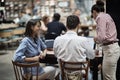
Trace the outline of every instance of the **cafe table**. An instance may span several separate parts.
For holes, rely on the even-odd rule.
[[[53,49],[52,51],[47,51],[46,57],[43,59],[38,60],[41,62],[39,63],[52,64],[57,64],[57,62],[58,64],[57,59],[54,54],[54,53]]]

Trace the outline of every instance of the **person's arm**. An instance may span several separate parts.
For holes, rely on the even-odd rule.
[[[62,35],[66,33],[67,30],[64,24],[62,23],[61,22],[62,34],[61,32]]]
[[[40,57],[41,59],[45,58],[47,51],[47,49],[46,49],[42,51],[41,50]]]
[[[96,30],[97,34],[98,35],[94,38],[95,42],[102,43],[106,38],[106,26],[107,22],[106,21],[103,17],[99,17],[97,20]]]
[[[58,48],[57,47],[57,42],[58,44],[57,37],[54,41],[53,48],[54,54],[57,58],[58,51],[57,53]]]
[[[28,58],[25,56],[25,53],[27,49],[27,42],[26,41],[22,41],[16,51],[14,55],[13,60],[17,62],[32,62],[39,61],[39,57],[41,56],[36,56]]]
[[[22,41],[16,51],[13,57],[13,60],[16,61],[20,62],[24,62],[26,60],[24,60],[26,57],[24,54],[26,50],[26,46],[27,47],[25,42],[23,41]]]
[[[85,50],[85,55],[86,53],[87,58],[92,59],[95,57],[95,52],[91,46],[90,45],[86,38],[84,39],[86,39],[83,43],[82,41],[82,46]]]
[[[64,24],[62,22],[63,29],[66,33],[67,30]]]
[[[40,48],[41,46],[40,58],[44,58],[46,55],[47,51],[47,47],[44,42],[40,39],[39,38],[40,42],[40,46],[41,44]]]
[[[48,28],[46,27],[43,21],[39,21],[41,22],[41,27],[40,27],[42,31],[46,32]]]
[[[36,56],[32,57],[23,59],[26,61],[24,62],[38,62],[40,57],[41,56]]]

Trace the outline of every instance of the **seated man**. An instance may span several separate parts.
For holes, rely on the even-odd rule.
[[[53,48],[55,55],[58,59],[61,59],[65,61],[75,62],[79,62],[86,61],[86,58],[93,59],[95,56],[94,51],[90,45],[87,39],[87,38],[80,36],[77,35],[77,29],[78,29],[80,25],[80,21],[78,17],[74,15],[71,15],[67,17],[67,22],[66,20],[67,24],[66,22],[67,26],[67,32],[63,35],[60,36],[55,39]]]
[[[47,34],[45,35],[45,39],[55,39],[56,37],[61,35],[62,33],[62,31],[66,31],[66,28],[64,24],[60,22],[59,23],[60,17],[61,17],[59,13],[55,13],[53,16],[53,19],[51,23],[50,21],[47,25],[48,31],[47,29]]]

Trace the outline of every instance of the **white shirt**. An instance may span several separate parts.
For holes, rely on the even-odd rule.
[[[89,59],[93,59],[95,56],[94,50],[92,48],[89,44],[88,40],[87,39],[87,38],[79,36],[77,36],[77,33],[73,31],[66,31],[68,32],[64,35],[62,35],[58,37],[55,39],[53,48],[55,55],[58,59],[61,59],[65,61],[74,61],[72,62],[81,61],[86,61],[86,57],[91,58]]]

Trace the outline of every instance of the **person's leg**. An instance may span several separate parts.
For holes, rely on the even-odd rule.
[[[45,73],[41,74],[39,77],[40,80],[43,79],[41,80],[46,79],[54,80],[56,71],[57,70],[53,67],[51,66],[47,66],[43,68]]]
[[[93,61],[93,80],[98,80],[98,59],[96,57]]]
[[[103,80],[103,78],[102,67],[103,57],[99,57],[98,64],[99,62],[98,69],[99,70],[101,71],[101,80]]]
[[[115,77],[116,73],[116,68],[118,59],[120,55],[119,51],[120,53],[119,49],[120,51],[120,49],[117,43],[115,43],[107,46],[103,46],[103,51],[104,55],[103,59],[103,63],[102,67],[103,71],[103,80],[116,80],[116,75]]]

